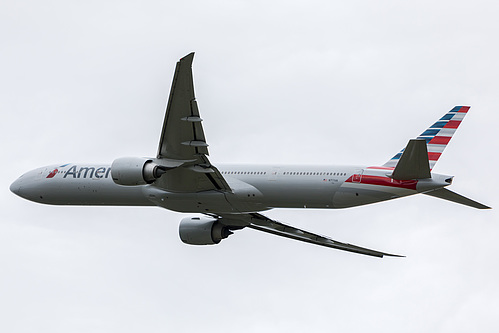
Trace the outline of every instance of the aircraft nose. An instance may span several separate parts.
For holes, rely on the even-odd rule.
[[[17,179],[17,180],[13,182],[10,186],[10,191],[15,194],[19,196],[21,196],[20,191],[21,193],[21,185],[22,181],[21,179]]]
[[[41,175],[42,170],[45,170],[45,168],[39,168],[28,172],[22,175],[10,185],[10,191],[20,197],[27,200],[38,202],[42,199],[43,193],[44,190],[39,178]]]

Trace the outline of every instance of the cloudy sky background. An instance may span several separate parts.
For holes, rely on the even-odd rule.
[[[496,176],[499,75],[497,36],[499,5],[491,1],[358,1],[139,1],[20,1],[0,3],[0,90],[2,157],[0,228],[0,330],[7,332],[159,332],[170,331],[243,332],[364,331],[443,332],[495,331],[499,328],[498,201]],[[193,64],[196,92],[213,163],[382,164],[456,104],[473,106],[433,171],[456,176],[452,189],[497,209],[481,211],[422,195],[369,206],[343,210],[273,210],[267,216],[347,242],[408,257],[379,259],[323,248],[249,230],[240,231],[215,247],[185,246],[178,237],[178,223],[184,215],[157,208],[111,207],[59,207],[34,204],[9,193],[8,186],[21,174],[38,166],[72,162],[110,162],[120,156],[155,156],[175,62],[191,51],[197,52]]]

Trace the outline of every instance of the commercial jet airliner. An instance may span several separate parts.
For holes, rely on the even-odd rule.
[[[452,176],[433,173],[432,169],[468,111],[469,106],[456,106],[416,138],[409,141],[406,147],[381,166],[346,166],[328,165],[324,166],[274,165],[212,165],[208,158],[208,149],[194,92],[192,72],[193,52],[180,60],[176,66],[156,157],[124,157],[114,160],[111,165],[103,164],[98,165],[65,163],[43,167],[30,171],[18,178],[10,187],[12,192],[24,198],[38,203],[59,205],[157,206],[183,213],[202,213],[181,219],[179,230],[181,240],[187,244],[200,245],[217,244],[235,231],[246,227],[281,236],[314,244],[376,257],[398,256],[345,243],[284,224],[264,216],[260,212],[276,208],[320,208],[327,209],[353,207],[421,193],[476,208],[485,209],[490,208],[445,188],[452,183]]]

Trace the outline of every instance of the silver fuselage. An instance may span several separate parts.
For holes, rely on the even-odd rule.
[[[221,213],[237,213],[263,211],[274,208],[343,208],[363,205],[429,191],[449,185],[448,176],[432,174],[432,178],[420,180],[398,181],[389,178],[392,169],[379,167],[349,166],[222,165],[218,168],[233,192],[225,192],[213,190],[194,193],[177,193],[158,188],[154,184],[131,186],[116,185],[111,177],[109,165],[67,164],[62,166],[53,165],[36,169],[26,173],[16,180],[11,186],[12,191],[23,198],[43,204],[66,205],[148,206],[160,206],[174,211],[204,213],[214,212]]]

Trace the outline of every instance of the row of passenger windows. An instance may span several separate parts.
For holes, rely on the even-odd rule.
[[[283,172],[283,175],[319,175],[338,176],[346,176],[346,173],[334,172]],[[222,174],[235,175],[265,175],[268,173],[266,172],[265,172],[243,171],[222,171]]]
[[[346,176],[346,173],[334,172],[285,172],[282,174],[287,175],[325,175],[342,176]]]
[[[228,174],[235,175],[233,174],[243,175],[241,174],[248,175],[264,175],[267,173],[265,172],[243,171],[222,171],[222,174]]]

